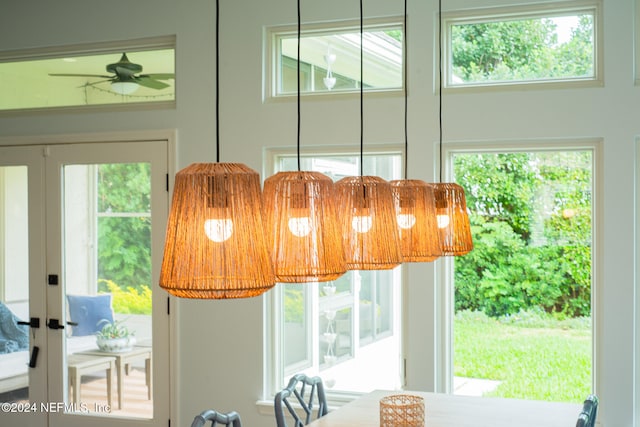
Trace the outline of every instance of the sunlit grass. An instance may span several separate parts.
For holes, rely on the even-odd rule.
[[[456,376],[497,380],[502,382],[495,391],[485,394],[493,396],[542,400],[580,402],[591,392],[591,328],[589,319],[578,319],[556,320],[549,316],[528,313],[498,320],[490,318],[480,313],[462,312],[456,315],[454,323],[454,372]]]

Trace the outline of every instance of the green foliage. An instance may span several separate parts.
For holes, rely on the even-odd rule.
[[[477,310],[496,317],[538,308],[549,313],[558,313],[565,317],[590,316],[591,303],[591,153],[586,151],[566,152],[456,155],[454,159],[455,174],[466,191],[474,242],[474,251],[455,260],[455,310]]]
[[[452,28],[452,44],[453,74],[467,82],[529,80],[563,77],[588,76],[593,74],[593,20],[591,15],[580,15],[579,26],[573,32],[570,41],[559,43],[555,32],[557,25],[550,19],[535,19],[455,25]]]
[[[386,30],[385,33],[389,36],[400,42],[402,42],[403,35],[403,31],[398,29],[399,30]]]
[[[455,168],[458,183],[465,188],[467,205],[471,211],[491,221],[502,221],[508,223],[513,230],[525,240],[529,239],[529,230],[532,212],[531,201],[535,195],[537,172],[528,153],[489,153],[455,157]]]
[[[101,278],[115,282],[124,287],[138,287],[143,283],[151,284],[151,235],[150,200],[150,165],[146,163],[129,163],[127,164],[104,164],[99,166],[98,175],[98,273]]]
[[[501,382],[495,391],[485,394],[500,397],[574,402],[580,403],[591,390],[591,329],[590,318],[581,318],[559,321],[538,311],[521,312],[517,315],[498,318],[490,318],[479,312],[464,311],[456,314],[454,322],[454,375],[464,377],[496,380]]]
[[[300,286],[300,285],[287,284],[284,288],[284,319],[286,323],[303,323],[304,318],[303,314],[304,304],[304,294]]]
[[[140,314],[151,315],[152,311],[152,290],[147,286],[142,284],[139,288],[128,287],[124,289],[112,281],[101,279],[99,281],[99,292],[108,292],[112,294],[112,305],[115,313],[126,314]]]

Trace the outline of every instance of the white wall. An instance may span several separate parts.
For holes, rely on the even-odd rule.
[[[489,94],[459,94],[444,97],[444,141],[478,141],[531,138],[585,137],[602,138],[604,156],[601,200],[604,215],[597,220],[603,230],[602,253],[602,334],[598,343],[600,350],[598,392],[601,398],[603,426],[621,427],[634,425],[634,232],[634,141],[640,130],[638,88],[633,85],[633,0],[604,0],[605,87],[585,89],[506,91]],[[24,116],[0,115],[0,138],[76,133],[176,128],[178,132],[178,169],[196,161],[215,161],[215,1],[138,0],[121,4],[69,0],[64,2],[3,0],[0,16],[0,51],[27,48],[177,34],[177,109],[130,112],[33,114]],[[261,298],[237,301],[177,301],[175,343],[181,354],[174,364],[177,383],[175,406],[179,411],[173,425],[188,425],[195,414],[208,407],[241,412],[245,425],[273,425],[273,416],[260,416],[254,403],[262,397],[263,355],[263,302]],[[261,172],[264,147],[295,146],[295,102],[262,102],[263,27],[296,23],[295,1],[221,0],[221,161],[241,162]],[[434,145],[437,140],[437,97],[433,94],[435,1],[414,0],[409,6],[410,157],[409,170],[412,177],[433,181]],[[408,337],[406,347],[411,388],[435,389],[437,380],[436,317],[422,318],[436,300],[432,265],[412,265],[409,269]],[[359,101],[356,96],[339,99],[302,100],[302,144],[306,146],[359,144]],[[365,97],[365,145],[403,142],[402,97],[369,96]],[[302,1],[304,22],[358,18],[358,2],[327,0],[319,2]],[[372,0],[365,2],[365,17],[402,15],[402,1]],[[445,10],[508,3],[494,0],[453,0],[445,2]]]

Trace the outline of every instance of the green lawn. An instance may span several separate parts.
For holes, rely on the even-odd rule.
[[[526,313],[497,320],[476,312],[461,312],[456,315],[454,322],[454,372],[456,376],[496,380],[503,381],[496,390],[485,395],[515,398],[574,402],[581,403],[591,391],[591,331],[590,318],[556,320],[544,315]]]

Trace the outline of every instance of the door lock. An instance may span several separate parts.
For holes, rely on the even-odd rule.
[[[51,329],[64,329],[64,325],[60,324],[59,320],[57,319],[49,319],[47,326]]]

